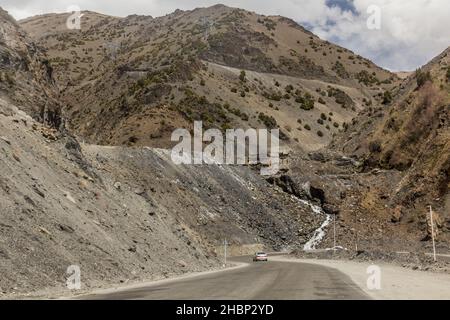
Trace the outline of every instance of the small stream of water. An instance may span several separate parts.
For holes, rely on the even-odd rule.
[[[311,239],[305,244],[303,249],[306,251],[315,250],[317,246],[321,243],[326,234],[325,230],[329,225],[332,221],[332,216],[325,213],[321,207],[313,204],[311,202],[297,198],[294,196],[292,196],[295,200],[311,208],[313,214],[317,215],[321,215],[325,217],[325,220],[318,229],[316,229]]]

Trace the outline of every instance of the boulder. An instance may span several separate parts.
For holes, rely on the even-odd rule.
[[[326,214],[333,215],[338,215],[340,212],[338,207],[334,205],[330,204],[324,204],[322,207],[322,208]]]
[[[308,154],[309,158],[313,161],[322,162],[322,163],[326,162],[326,159],[323,153],[317,152],[313,152]]]
[[[391,217],[391,222],[396,223],[400,222],[402,218],[403,214],[402,210],[403,212],[402,206],[397,206],[392,210]]]

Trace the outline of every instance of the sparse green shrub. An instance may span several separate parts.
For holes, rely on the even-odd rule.
[[[344,79],[348,79],[350,76],[349,74],[342,63],[340,61],[336,61],[335,65],[332,68],[333,72],[334,70],[338,76]]]
[[[305,124],[304,128],[309,131],[311,130],[311,129],[310,125],[306,124]]]
[[[136,141],[140,140],[136,137],[134,136],[130,136],[128,140],[129,144],[134,144],[138,142]]]
[[[258,118],[267,128],[272,129],[278,127],[277,122],[272,116],[268,116],[263,113],[260,113],[258,117]]]
[[[344,122],[342,125],[344,130],[345,133],[348,129],[349,127],[349,124]]]
[[[264,93],[263,96],[270,100],[277,101],[281,101],[282,97],[280,93],[274,93],[268,94],[270,93]]]
[[[360,83],[362,83],[367,86],[380,82],[378,78],[374,75],[365,70],[363,70],[356,75],[356,77]]]
[[[240,74],[239,78],[241,82],[246,82],[246,73],[243,69]]]
[[[387,105],[391,103],[393,99],[392,94],[390,91],[385,91],[383,95],[383,99],[382,104]]]
[[[363,103],[367,106],[369,107],[372,106],[372,100],[370,99],[363,98]]]
[[[318,132],[317,130],[317,134],[319,137],[323,137],[324,136],[323,132],[319,130]]]
[[[266,27],[268,31],[275,30],[277,25],[278,24],[274,21],[267,17],[263,19],[257,19],[258,23],[262,24]]]
[[[220,127],[224,125],[229,125],[230,119],[227,114],[223,108],[222,104],[209,102],[205,96],[200,96],[189,90],[185,90],[186,97],[179,102],[175,107],[184,117],[187,121],[194,121],[203,120],[205,128]]]
[[[431,74],[428,70],[428,72],[422,72],[424,71],[420,68],[416,70],[416,79],[418,87],[420,88],[425,85],[428,81],[432,82]]]
[[[333,97],[335,98],[335,102],[339,104],[345,109],[350,107],[351,108],[355,106],[354,102],[349,95],[340,89],[330,87],[328,90],[328,95],[329,97]]]
[[[301,104],[300,108],[304,110],[311,110],[314,108],[314,104],[315,102],[314,98],[311,94],[307,93],[306,93],[302,96],[297,96],[295,101]]]
[[[241,119],[244,121],[249,121],[249,117],[246,113],[242,113],[241,115]]]
[[[378,140],[374,141],[371,141],[369,144],[369,148],[370,152],[375,153],[380,153],[382,151],[381,144]]]

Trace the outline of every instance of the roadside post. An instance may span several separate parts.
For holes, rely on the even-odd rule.
[[[225,239],[223,243],[224,245],[224,267],[226,267],[227,263],[227,247],[228,243],[226,239]]]
[[[433,251],[433,257],[435,263],[437,260],[436,255],[435,238],[434,229],[433,214],[432,207],[430,204],[430,214],[431,232],[432,237]]]
[[[333,250],[336,251],[336,214],[334,214],[333,217],[334,220],[333,225],[334,233],[333,238],[334,236],[333,245]]]

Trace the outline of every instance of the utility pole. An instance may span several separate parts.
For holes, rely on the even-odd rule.
[[[432,207],[430,204],[430,214],[431,232],[432,236],[433,252],[433,257],[435,263],[437,261],[436,256],[435,238],[434,235],[434,229],[433,214]]]
[[[224,241],[224,267],[226,267],[227,263],[227,247],[228,243],[226,239]]]
[[[358,211],[354,210],[354,221],[355,237],[355,251],[358,252],[358,237],[357,220],[357,212]]]
[[[207,18],[209,17],[201,17],[200,19],[200,23],[204,29],[204,36],[205,40],[207,40],[209,36],[209,34],[214,25],[214,22],[212,22]]]
[[[333,215],[334,223],[334,239],[333,244],[334,242],[333,249],[335,252],[336,250],[336,214]]]

